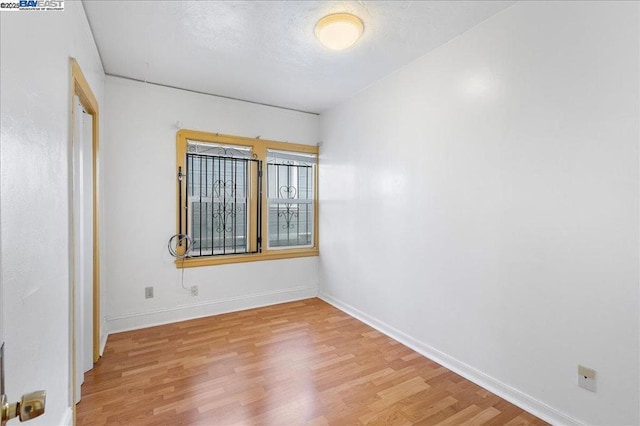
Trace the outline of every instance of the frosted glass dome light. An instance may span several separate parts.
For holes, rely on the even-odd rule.
[[[355,44],[364,32],[364,26],[361,20],[356,16],[346,13],[338,13],[325,16],[319,20],[315,28],[315,34],[322,44],[333,50],[343,50]]]

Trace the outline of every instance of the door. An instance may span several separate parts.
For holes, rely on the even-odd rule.
[[[72,122],[71,153],[71,183],[70,228],[72,232],[70,255],[71,270],[70,325],[71,364],[69,382],[70,387],[69,398],[73,411],[73,416],[75,424],[75,406],[81,395],[81,385],[85,374],[99,358],[100,338],[100,289],[99,246],[98,183],[99,111],[97,101],[77,61],[71,58],[72,90],[70,102]]]
[[[75,323],[75,333],[76,381],[74,402],[79,403],[81,395],[81,386],[84,381],[84,374],[93,367],[93,217],[92,152],[92,117],[84,108],[77,95],[74,100],[73,159],[73,222],[74,265]]]
[[[10,351],[10,348],[5,348],[4,335],[4,321],[3,321],[5,309],[3,294],[4,290],[3,278],[3,274],[0,273],[0,425],[3,426],[10,420],[17,417],[21,421],[26,421],[37,417],[45,413],[46,392],[43,390],[29,393],[22,396],[19,402],[10,403],[7,397],[7,389],[5,389],[5,350]],[[1,230],[0,226],[0,241],[2,241]],[[1,252],[0,254],[0,262],[2,261]],[[0,196],[0,204],[2,199]]]
[[[9,403],[5,392],[4,375],[5,371],[4,364],[4,355],[5,345],[3,341],[0,345],[0,425],[5,426],[8,421],[17,417],[22,422],[30,420],[44,414],[45,408],[46,392],[42,390],[23,395],[19,402]],[[0,281],[0,289],[2,288]],[[0,307],[2,302],[0,299]]]
[[[42,390],[23,395],[19,402],[9,403],[6,395],[4,375],[5,375],[4,360],[5,347],[4,340],[4,333],[2,317],[3,300],[2,295],[3,291],[2,278],[2,274],[0,274],[0,425],[5,426],[8,421],[17,417],[21,421],[26,421],[44,414],[45,408],[46,392]]]

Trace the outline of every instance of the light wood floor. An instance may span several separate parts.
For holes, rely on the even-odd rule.
[[[327,425],[356,425],[363,424],[396,425],[544,425],[542,421],[422,356],[318,299],[300,301],[110,335],[103,357],[86,376],[77,410],[77,425],[125,424],[130,425]]]

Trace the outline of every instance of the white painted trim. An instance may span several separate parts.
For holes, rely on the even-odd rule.
[[[359,310],[319,290],[318,297],[328,303],[419,353],[504,399],[549,423],[556,425],[577,426],[583,423],[508,385],[442,352]]]
[[[109,334],[110,333],[106,332],[102,335],[100,344],[99,355],[101,356],[103,355]]]
[[[67,407],[67,408],[59,424],[62,426],[73,426],[73,411],[72,407]]]
[[[318,292],[318,286],[298,287],[242,296],[233,297],[193,304],[159,309],[151,311],[139,312],[116,316],[107,317],[107,322],[110,333],[116,333],[186,320],[231,312],[239,311],[281,303],[316,297]]]

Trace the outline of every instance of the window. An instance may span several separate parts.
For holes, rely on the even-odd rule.
[[[269,248],[276,248],[298,246],[309,247],[313,245],[314,203],[314,194],[313,187],[316,156],[312,154],[305,154],[272,150],[267,149],[268,204],[268,232],[269,236],[268,240]]]
[[[187,232],[192,240],[191,255],[195,257],[217,255],[254,253],[259,250],[258,239],[251,240],[248,232],[250,228],[250,213],[259,214],[259,201],[255,196],[255,191],[260,185],[260,162],[251,158],[251,151],[241,147],[237,148],[216,144],[204,144],[188,140],[186,154]]]
[[[187,233],[193,242],[184,263],[186,267],[317,255],[317,147],[184,130],[177,133],[177,233]],[[181,261],[176,263],[179,268],[183,265]]]

